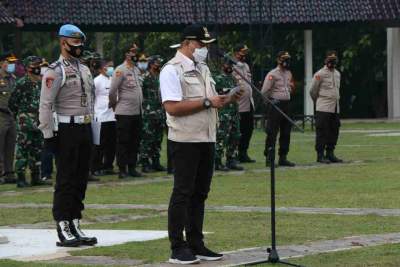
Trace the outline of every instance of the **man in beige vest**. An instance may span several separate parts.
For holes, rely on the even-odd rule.
[[[175,169],[174,174],[174,185],[170,201],[168,213],[168,225],[169,237],[171,244],[172,254],[169,260],[172,263],[187,264],[196,263],[200,260],[220,260],[223,255],[214,252],[205,247],[203,240],[204,205],[209,192],[214,166],[215,143],[216,139],[217,109],[239,98],[241,93],[234,95],[218,95],[214,87],[215,83],[204,60],[207,56],[207,44],[214,42],[206,28],[199,25],[190,25],[185,28],[182,35],[180,47],[175,56],[163,68],[160,75],[160,87],[163,104],[167,113],[168,137],[171,147],[173,164]],[[183,236],[184,229],[186,233],[186,242]]]
[[[337,62],[337,55],[335,51],[328,51],[325,61],[325,66],[317,72],[315,74],[312,81],[310,92],[311,97],[316,104],[316,143],[315,148],[317,152],[317,162],[324,163],[339,163],[343,161],[336,157],[334,153],[339,134],[340,122],[339,114],[340,84],[340,72],[335,69]],[[326,149],[326,155],[323,154]]]
[[[256,160],[251,159],[248,154],[248,150],[254,127],[254,101],[252,95],[252,89],[250,85],[239,75],[235,72],[236,71],[239,71],[248,81],[252,82],[252,77],[251,72],[249,66],[246,62],[248,51],[248,47],[244,44],[238,44],[234,49],[234,57],[239,63],[233,66],[234,70],[235,70],[232,74],[243,91],[243,95],[239,101],[240,127],[240,134],[241,132],[239,147],[239,153],[238,157],[240,162],[245,163],[254,163]]]

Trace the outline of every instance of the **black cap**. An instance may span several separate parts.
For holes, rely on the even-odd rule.
[[[249,49],[245,44],[241,43],[237,45],[234,48],[234,52],[241,52],[239,53],[247,54],[247,53]]]
[[[277,58],[278,59],[282,60],[291,58],[291,57],[288,51],[280,51],[279,53],[278,51]]]
[[[188,26],[183,30],[183,31],[181,39],[184,40],[186,39],[191,40],[196,40],[204,44],[207,44],[215,42],[216,40],[215,38],[211,38],[211,36],[208,31],[208,29],[204,26],[197,24],[193,24]]]
[[[337,59],[337,52],[333,50],[329,50],[331,51],[327,51],[326,56],[327,59]]]

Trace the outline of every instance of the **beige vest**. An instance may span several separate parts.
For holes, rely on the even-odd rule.
[[[190,115],[177,117],[178,116],[172,116],[167,113],[167,124],[169,128],[168,135],[168,139],[177,142],[216,142],[217,110],[212,108]],[[171,65],[176,69],[181,83],[183,101],[193,101],[217,95],[215,88],[215,82],[212,78],[209,69],[205,63],[198,63],[195,70],[189,69],[184,63],[183,55],[177,53],[175,57],[169,61],[166,65]]]

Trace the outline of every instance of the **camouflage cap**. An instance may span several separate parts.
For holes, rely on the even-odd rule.
[[[23,60],[22,62],[25,67],[29,67],[32,66],[36,67],[40,67],[43,61],[42,58],[41,58],[37,56],[29,56],[24,59]]]

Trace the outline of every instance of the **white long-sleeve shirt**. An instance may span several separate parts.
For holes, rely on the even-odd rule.
[[[100,73],[94,80],[95,88],[95,104],[94,106],[95,118],[98,122],[102,122],[115,121],[115,114],[112,109],[108,107],[109,103],[109,94],[111,83],[111,78],[106,76]]]

